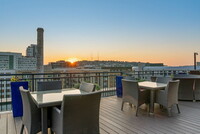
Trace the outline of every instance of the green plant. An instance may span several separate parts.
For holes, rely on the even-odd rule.
[[[79,89],[80,85],[80,83],[76,83],[76,85],[75,83],[73,87],[77,89]]]
[[[94,86],[95,84],[95,89],[96,91],[100,90],[100,88],[99,84],[95,83]]]

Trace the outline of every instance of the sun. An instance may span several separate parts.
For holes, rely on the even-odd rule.
[[[78,59],[76,58],[69,58],[67,61],[73,64],[73,63],[78,61]]]

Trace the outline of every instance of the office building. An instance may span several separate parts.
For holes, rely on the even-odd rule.
[[[26,52],[26,56],[29,57],[36,57],[37,55],[37,45],[33,44],[31,44],[31,45],[27,47]]]
[[[19,69],[19,71],[26,70],[35,70],[37,69],[36,62],[37,64],[37,59],[34,57],[26,57],[21,55],[23,54],[19,53],[4,52],[0,52],[0,70],[14,70],[18,71]]]

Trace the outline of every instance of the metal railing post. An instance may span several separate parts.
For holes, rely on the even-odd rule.
[[[31,82],[32,84],[31,91],[35,91],[35,87],[34,84],[35,86],[35,81],[34,74],[31,74]]]

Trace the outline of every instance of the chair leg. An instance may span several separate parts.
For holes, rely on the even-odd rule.
[[[50,134],[54,134],[55,133],[51,130],[53,129],[50,129]]]
[[[138,113],[139,106],[136,106],[136,117]]]
[[[180,113],[179,105],[177,104],[176,104],[179,115]]]
[[[160,109],[163,109],[163,107],[160,103]]]
[[[24,124],[22,124],[20,132],[20,134],[23,134]]]
[[[130,103],[129,104],[129,105],[132,109],[132,104]]]
[[[171,108],[167,108],[168,114],[168,116],[171,116]]]
[[[122,101],[121,110],[122,111],[123,111],[124,101]]]

